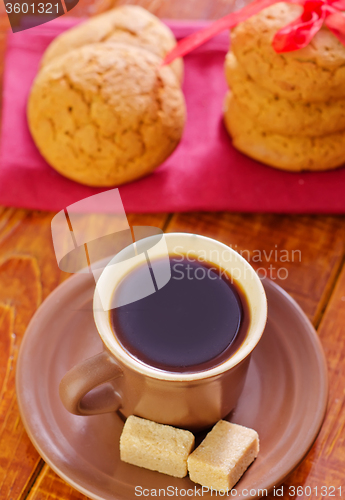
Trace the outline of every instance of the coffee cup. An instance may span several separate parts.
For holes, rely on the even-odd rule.
[[[138,253],[133,259],[133,248],[127,247],[114,257],[98,279],[93,302],[94,321],[103,344],[103,351],[72,368],[62,379],[59,390],[61,399],[67,410],[76,415],[91,415],[117,411],[125,418],[132,414],[161,423],[197,431],[210,426],[230,413],[235,407],[244,385],[251,355],[263,334],[267,317],[267,301],[262,283],[249,263],[233,249],[211,238],[187,233],[169,233],[164,235],[164,245],[152,245],[151,262],[178,254],[194,262],[206,262],[209,268],[221,270],[245,298],[246,306],[243,312],[246,323],[245,333],[239,345],[224,358],[214,357],[199,368],[177,367],[170,370],[138,358],[120,342],[110,318],[114,297],[124,279],[137,268],[141,261],[145,264],[147,252]],[[124,266],[116,267],[120,262],[127,262]],[[211,347],[212,338],[210,334],[209,342]]]

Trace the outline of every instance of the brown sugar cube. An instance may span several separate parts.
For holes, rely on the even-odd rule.
[[[190,479],[195,482],[214,490],[223,491],[230,490],[238,481],[248,467],[258,455],[259,449],[259,440],[257,432],[251,429],[222,420],[218,422],[208,434],[204,440],[188,458],[188,468]]]
[[[141,467],[167,474],[173,476],[181,478],[187,476],[187,459],[193,448],[195,439],[191,432],[160,424],[134,416],[127,417],[127,419],[120,438],[120,456],[122,461]]]

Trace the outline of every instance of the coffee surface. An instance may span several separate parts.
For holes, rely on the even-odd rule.
[[[138,301],[111,310],[110,314],[112,326],[116,336],[123,348],[136,358],[151,366],[167,371],[193,372],[208,369],[223,362],[236,351],[243,341],[249,320],[245,297],[237,285],[232,283],[229,275],[213,264],[195,261],[182,256],[170,256],[171,272],[171,279],[164,287],[152,294]],[[128,297],[145,279],[145,266],[141,265],[130,272],[120,283],[115,292],[115,298],[124,294]],[[164,261],[155,261],[155,273],[159,267]]]

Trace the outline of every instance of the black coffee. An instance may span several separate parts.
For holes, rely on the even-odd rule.
[[[239,287],[232,284],[230,276],[213,264],[191,260],[181,256],[170,256],[172,277],[164,287],[145,298],[127,305],[113,309],[110,313],[114,331],[123,348],[136,358],[147,364],[166,371],[177,371],[190,372],[204,370],[221,363],[237,350],[243,341],[249,322],[249,312],[244,294]],[[128,297],[136,288],[145,275],[145,265],[133,269],[121,282],[115,293],[115,297],[122,294]],[[163,261],[156,261],[155,266],[163,265]]]

